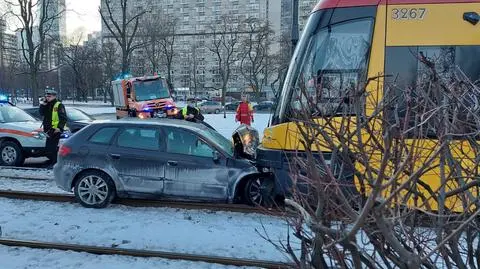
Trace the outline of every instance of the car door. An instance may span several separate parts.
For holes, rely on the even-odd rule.
[[[132,193],[161,195],[163,191],[166,161],[161,153],[165,146],[161,141],[161,130],[156,127],[145,127],[132,126],[122,128],[118,134],[109,152],[109,157],[113,166],[118,173],[118,176],[126,191]]]
[[[198,135],[188,130],[181,128],[170,128],[164,131],[166,135],[166,151],[165,155],[168,159],[165,174],[164,194],[170,196],[177,196],[196,199],[207,200],[223,200],[227,199],[228,191],[228,171],[226,165],[226,157],[220,156],[218,160],[214,160],[213,155],[215,148]]]

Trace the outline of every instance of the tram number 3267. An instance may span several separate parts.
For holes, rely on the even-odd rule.
[[[393,9],[392,10],[392,19],[397,20],[423,20],[427,12],[427,8],[403,8],[399,9],[395,8]]]

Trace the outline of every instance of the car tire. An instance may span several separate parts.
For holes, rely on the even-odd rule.
[[[215,114],[219,114],[220,112],[219,108],[218,110],[217,108],[215,111]]]
[[[22,148],[16,143],[12,141],[6,141],[0,144],[0,164],[4,166],[20,166],[24,164],[25,159]]]
[[[92,170],[80,174],[79,178],[76,182],[74,189],[75,199],[83,206],[89,208],[105,208],[112,202],[115,197],[116,193],[115,186],[112,180],[106,173],[100,171]]]
[[[247,204],[255,206],[270,206],[272,202],[273,194],[274,183],[272,179],[267,177],[257,176],[259,177],[254,177],[249,179],[245,185],[243,199]]]

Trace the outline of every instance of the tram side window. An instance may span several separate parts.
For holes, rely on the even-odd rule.
[[[366,77],[366,71],[369,57],[373,19],[360,19],[331,25],[319,30],[310,39],[300,69],[291,98],[290,113],[294,118],[295,113],[307,112],[314,116],[330,116],[350,114],[354,113],[352,96],[353,92]]]
[[[439,89],[434,89],[430,83],[435,76],[443,81],[444,85],[453,85],[455,80],[470,81],[457,87],[455,93],[449,92],[445,94],[445,89],[440,89],[445,97],[456,93],[456,97],[450,97],[448,103],[450,107],[457,107],[459,121],[455,125],[452,131],[461,134],[470,132],[474,129],[478,129],[478,123],[474,114],[479,112],[471,112],[479,109],[480,93],[478,86],[480,85],[480,60],[476,57],[480,52],[480,46],[440,46],[412,47],[388,47],[386,51],[385,72],[387,76],[385,85],[386,119],[391,124],[403,124],[406,120],[411,131],[408,135],[413,136],[419,135],[417,131],[420,122],[425,123],[422,128],[422,135],[434,138],[439,124],[437,118],[428,114],[440,110],[436,109],[446,102],[444,98],[439,98]]]

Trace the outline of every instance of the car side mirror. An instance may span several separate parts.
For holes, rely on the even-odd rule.
[[[214,162],[218,162],[219,161],[221,157],[219,152],[217,151],[213,151],[213,158]]]

